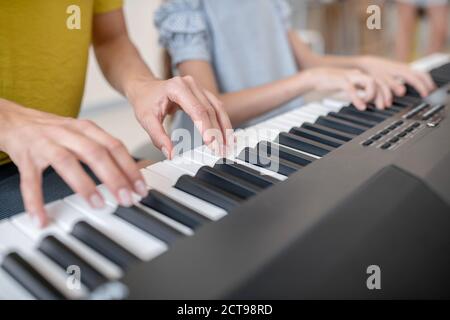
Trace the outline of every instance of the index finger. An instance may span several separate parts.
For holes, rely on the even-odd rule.
[[[229,139],[228,135],[233,132],[232,124],[228,115],[224,109],[221,102],[218,99],[215,95],[210,92],[206,90],[205,89],[205,94],[215,109],[219,120],[220,125],[223,131],[223,135],[226,140],[225,143],[227,144]]]
[[[20,188],[22,196],[25,209],[27,211],[40,227],[45,227],[48,223],[46,212],[44,208],[44,204],[42,186],[42,175],[40,171],[31,161],[27,161],[27,162],[19,166],[20,178]]]
[[[178,105],[190,116],[193,121],[195,125],[202,135],[203,140],[206,144],[210,144],[213,140],[213,137],[206,134],[209,130],[214,128],[210,120],[209,115],[207,109],[194,95],[188,87],[181,79],[179,84],[174,92],[170,92],[169,98]]]

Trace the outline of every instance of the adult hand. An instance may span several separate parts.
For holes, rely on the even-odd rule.
[[[137,119],[149,135],[154,145],[160,149],[169,160],[172,156],[173,145],[170,138],[164,129],[163,122],[166,116],[175,112],[176,110],[181,109],[189,115],[200,132],[205,143],[215,150],[223,154],[227,143],[231,141],[232,128],[230,120],[221,103],[213,94],[199,87],[191,76],[177,77],[167,80],[162,80],[144,79],[134,82],[127,94],[130,101],[134,108]]]
[[[57,173],[75,192],[80,194],[94,208],[100,208],[104,206],[104,200],[97,190],[94,182],[86,173],[81,166],[80,161],[86,164],[105,185],[121,205],[126,206],[132,205],[132,191],[144,196],[148,193],[142,176],[135,162],[129,154],[126,148],[119,140],[115,139],[92,122],[87,120],[80,120],[58,116],[22,107],[14,103],[0,99],[0,125],[2,132],[0,139],[0,150],[5,151],[17,166],[20,173],[20,187],[26,211],[39,221],[41,226],[46,225],[47,221],[42,189],[42,172],[51,165]]]

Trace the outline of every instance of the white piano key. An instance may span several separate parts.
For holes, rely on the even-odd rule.
[[[289,115],[289,117],[292,119],[296,119],[298,122],[298,119],[302,120],[303,122],[305,121],[314,122],[317,118],[323,114],[323,112],[317,112],[311,113],[307,111],[309,110],[298,109],[293,111]]]
[[[249,128],[245,131],[245,135],[240,136],[238,142],[241,144],[239,150],[240,151],[246,147],[254,147],[259,141],[267,140],[271,141],[275,139],[281,132],[285,131],[283,125],[272,123],[263,123],[256,126]],[[236,156],[241,152],[234,154]]]
[[[304,121],[305,122],[315,122],[319,116],[324,115],[328,112],[322,112],[315,114],[309,113],[308,110],[297,110],[291,114],[294,116],[298,117]]]
[[[310,117],[310,118],[317,117],[325,113],[329,112],[329,110],[321,108],[320,109],[311,107],[303,107],[305,108],[300,108],[292,111],[291,115],[298,115]]]
[[[170,165],[168,161],[163,161],[147,167],[147,169],[150,169],[165,177],[171,181],[174,185],[176,183],[180,176],[184,175],[189,173],[179,168]]]
[[[329,111],[339,111],[341,108],[346,106],[349,105],[350,101],[343,98],[339,96],[334,96],[330,97],[324,98],[322,102],[323,104],[331,109],[335,109]]]
[[[66,297],[70,299],[79,299],[86,297],[88,290],[81,284],[80,290],[70,290],[66,283],[68,276],[66,272],[43,254],[40,251],[36,250],[36,244],[26,236],[15,226],[8,220],[0,222],[0,260],[2,260],[3,256],[11,252],[17,252],[41,274],[47,281],[53,285]]]
[[[268,125],[275,125],[281,132],[286,131],[292,128],[296,124],[282,118],[277,118],[272,121],[268,121],[264,123],[260,123],[262,124],[258,127],[264,127]]]
[[[284,131],[289,130],[293,127],[295,127],[299,125],[299,122],[295,120],[297,119],[292,119],[292,117],[290,118],[280,118],[274,121],[274,123],[278,123],[282,125],[285,125],[287,129]]]
[[[161,221],[187,235],[192,235],[193,233],[192,229],[191,229],[164,215],[154,210],[147,207],[136,201],[135,206],[139,208],[149,214],[155,217]],[[117,207],[117,202],[111,200],[113,199],[112,195],[107,195],[109,192],[105,186],[99,186],[98,189],[107,200],[110,206]],[[142,233],[140,229],[136,228],[137,232]],[[153,239],[160,240],[151,236],[150,236],[153,242]],[[147,235],[147,232],[142,234]],[[135,228],[132,224],[131,227]],[[128,224],[127,222],[124,223]]]
[[[247,136],[252,137],[256,136],[260,141],[259,137],[266,134],[271,131],[277,132],[279,133],[287,130],[289,126],[283,123],[278,123],[274,121],[270,121],[266,122],[263,122],[250,128],[246,129],[246,132]],[[251,134],[254,132],[256,134]]]
[[[165,243],[132,225],[113,215],[117,207],[106,203],[104,208],[96,210],[92,209],[84,200],[80,195],[72,195],[63,200],[74,209],[80,212],[80,214],[85,215],[92,225],[107,236],[135,255],[142,260],[148,261],[159,255],[168,249]],[[105,191],[106,189],[99,189],[99,191]]]
[[[186,155],[186,158],[194,162],[211,167],[215,165],[219,160],[223,159],[223,157],[220,157],[213,154],[206,148],[199,148],[195,150],[192,154]],[[233,156],[230,158],[234,158],[234,154]],[[232,159],[228,161],[232,162]],[[226,157],[224,158],[228,158],[230,157]]]
[[[290,117],[291,121],[294,121],[295,123],[295,127],[301,126],[303,123],[308,122],[313,122],[317,119],[315,117],[303,116],[305,115],[297,114],[291,114]]]
[[[183,158],[183,161],[179,161],[178,163],[172,162],[169,164],[171,165],[186,171],[187,172],[191,175],[194,176],[202,166],[201,164],[190,161],[188,158]]]
[[[14,279],[7,273],[0,268],[0,300],[36,300],[33,296]]]
[[[147,184],[151,189],[155,189],[184,205],[212,220],[218,220],[227,214],[225,210],[193,196],[189,194],[177,189],[172,186],[172,182],[168,179],[156,172],[151,170],[153,169],[149,168],[142,171],[144,178]]]
[[[93,250],[80,241],[64,231],[52,221],[46,228],[37,228],[32,222],[27,214],[20,214],[13,217],[11,220],[13,224],[32,240],[36,243],[38,243],[44,238],[51,235],[55,237],[80,256],[85,261],[109,279],[114,280],[123,276],[122,270],[117,266],[104,257]],[[53,203],[46,206],[49,213],[49,219],[52,215],[51,212],[58,209],[60,207],[60,203]]]
[[[301,108],[298,110],[304,110],[309,113],[313,113],[316,112],[321,114],[325,114],[331,111],[336,111],[336,109],[340,109],[342,107],[340,106],[328,106],[321,103],[320,103],[314,102],[316,103],[311,103],[306,106],[304,107],[306,108]]]

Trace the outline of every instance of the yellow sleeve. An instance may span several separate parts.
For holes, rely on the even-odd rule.
[[[121,8],[123,5],[123,0],[94,0],[94,14],[99,14],[108,12]]]

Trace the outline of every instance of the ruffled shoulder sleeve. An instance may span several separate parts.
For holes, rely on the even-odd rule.
[[[289,3],[285,0],[274,0],[276,9],[277,9],[277,12],[281,18],[286,29],[290,29],[292,26],[291,17],[292,19],[292,9]]]
[[[154,21],[155,25],[159,31],[159,41],[162,46],[168,50],[171,56],[173,66],[187,60],[205,60],[210,61],[211,57],[208,35],[208,29],[204,12],[201,0],[169,0],[164,2],[154,14]]]

